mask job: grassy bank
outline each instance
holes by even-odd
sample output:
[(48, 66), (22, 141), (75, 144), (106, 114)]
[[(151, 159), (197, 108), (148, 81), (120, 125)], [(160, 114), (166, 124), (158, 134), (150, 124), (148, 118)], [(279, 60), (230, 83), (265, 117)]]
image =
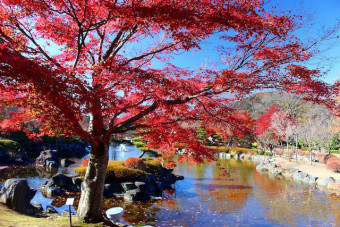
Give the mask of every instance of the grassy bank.
[[(69, 226), (69, 218), (64, 216), (50, 215), (52, 216), (43, 217), (39, 217), (31, 216), (19, 213), (8, 208), (4, 205), (0, 203), (0, 226), (6, 227), (9, 226), (27, 226), (34, 227), (57, 226)], [(77, 217), (73, 216), (72, 219), (72, 226), (87, 226), (92, 227), (97, 226), (101, 226), (103, 225), (86, 224), (79, 221)]]

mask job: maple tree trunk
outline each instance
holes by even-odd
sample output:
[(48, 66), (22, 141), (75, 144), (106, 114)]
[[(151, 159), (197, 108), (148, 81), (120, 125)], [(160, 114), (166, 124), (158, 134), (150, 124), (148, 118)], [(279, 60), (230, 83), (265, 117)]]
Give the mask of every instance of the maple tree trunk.
[(86, 173), (84, 180), (82, 184), (82, 191), (77, 212), (79, 217), (86, 222), (90, 222), (95, 223), (103, 220), (102, 209), (104, 186), (106, 172), (109, 156), (109, 143), (105, 144), (101, 142), (97, 142), (95, 146), (91, 144), (91, 152), (89, 157), (89, 161)]

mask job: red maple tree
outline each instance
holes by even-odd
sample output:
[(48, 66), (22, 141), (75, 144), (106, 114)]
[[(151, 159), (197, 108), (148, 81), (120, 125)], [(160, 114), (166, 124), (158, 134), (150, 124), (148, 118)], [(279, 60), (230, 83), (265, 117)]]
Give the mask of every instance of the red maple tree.
[[(255, 90), (266, 88), (279, 88), (298, 93), (309, 94), (312, 100), (328, 95), (328, 86), (317, 79), (319, 72), (298, 64), (312, 57), (311, 49), (316, 45), (305, 46), (292, 34), (298, 25), (299, 18), (291, 16), (287, 13), (276, 13), (266, 10), (263, 0), (219, 0), (215, 1), (189, 0), (123, 0), (3, 0), (0, 6), (0, 103), (3, 111), (14, 105), (18, 110), (7, 113), (7, 117), (1, 120), (1, 129), (6, 130), (23, 128), (29, 133), (37, 121), (40, 125), (40, 132), (32, 135), (51, 134), (77, 135), (91, 144), (91, 150), (77, 215), (88, 221), (95, 221), (102, 218), (103, 187), (108, 160), (110, 135), (147, 127), (149, 146), (160, 151), (173, 152), (178, 144), (187, 144), (182, 158), (198, 161), (211, 157), (211, 152), (198, 141), (196, 128), (183, 127), (183, 122), (190, 124), (198, 120), (206, 124), (217, 121), (220, 127), (240, 130), (246, 117), (237, 115), (230, 107), (230, 103)], [(192, 71), (171, 64), (171, 57), (180, 51), (200, 49), (201, 42), (212, 35), (220, 38), (218, 51), (224, 61), (218, 69), (204, 69)], [(89, 126), (84, 128), (84, 116), (89, 116)]]

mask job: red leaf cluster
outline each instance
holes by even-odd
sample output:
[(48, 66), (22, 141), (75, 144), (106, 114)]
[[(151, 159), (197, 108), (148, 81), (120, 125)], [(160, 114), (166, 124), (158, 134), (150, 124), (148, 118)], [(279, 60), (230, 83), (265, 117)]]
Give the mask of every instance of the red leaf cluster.
[(173, 161), (168, 161), (165, 165), (166, 168), (173, 168), (177, 167), (177, 164)]
[(333, 171), (334, 172), (335, 172), (339, 173), (340, 171), (340, 159), (335, 157), (328, 159), (326, 165), (327, 169), (329, 169)]
[(87, 167), (89, 162), (89, 158), (85, 159), (81, 162), (81, 167)]
[(129, 168), (137, 169), (141, 169), (141, 170), (145, 169), (145, 165), (144, 161), (141, 158), (131, 157), (127, 159), (126, 159), (124, 163), (125, 166)]

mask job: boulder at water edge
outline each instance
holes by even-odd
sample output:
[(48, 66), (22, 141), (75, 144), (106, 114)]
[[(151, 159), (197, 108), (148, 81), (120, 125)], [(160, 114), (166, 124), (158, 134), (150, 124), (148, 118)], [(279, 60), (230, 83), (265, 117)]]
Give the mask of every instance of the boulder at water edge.
[(8, 179), (5, 183), (3, 187), (0, 192), (0, 201), (4, 203), (10, 208), (15, 210), (19, 212), (25, 212), (30, 206), (30, 201), (34, 196), (36, 192), (36, 190), (34, 190), (30, 189), (26, 180), (24, 179)]

